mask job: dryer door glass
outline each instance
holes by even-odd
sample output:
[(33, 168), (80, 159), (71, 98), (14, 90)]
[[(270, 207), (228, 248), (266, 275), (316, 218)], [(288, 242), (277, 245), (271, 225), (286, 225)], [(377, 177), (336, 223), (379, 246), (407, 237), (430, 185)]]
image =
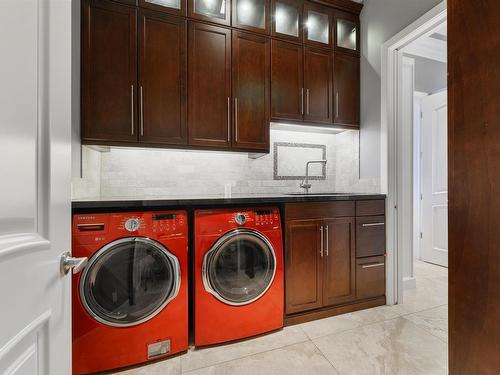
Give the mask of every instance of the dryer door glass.
[(225, 303), (233, 305), (242, 305), (250, 303), (261, 297), (271, 285), (275, 274), (276, 263), (274, 251), (268, 240), (258, 232), (242, 229), (238, 229), (227, 234), (218, 241), (207, 255), (205, 266), (205, 284), (218, 299)]
[(129, 326), (139, 324), (150, 319), (160, 312), (177, 293), (180, 281), (180, 270), (177, 258), (171, 254), (158, 242), (139, 237), (122, 239), (111, 243), (100, 250), (92, 257), (82, 276), (80, 284), (80, 294), (83, 304), (89, 313), (97, 320), (105, 324), (113, 326)]

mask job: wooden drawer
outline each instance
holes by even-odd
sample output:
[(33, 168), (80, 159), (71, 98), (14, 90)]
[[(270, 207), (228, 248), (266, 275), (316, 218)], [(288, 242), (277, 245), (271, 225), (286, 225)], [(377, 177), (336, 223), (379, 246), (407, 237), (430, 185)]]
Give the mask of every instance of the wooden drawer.
[(285, 205), (285, 216), (286, 220), (301, 219), (323, 219), (339, 217), (353, 217), (355, 213), (354, 201), (337, 201), (335, 202), (315, 202), (293, 203), (289, 203)]
[(356, 298), (359, 299), (373, 298), (385, 295), (385, 256), (379, 256), (377, 257), (373, 257), (357, 259), (356, 266)]
[(364, 201), (356, 201), (356, 216), (368, 216), (381, 215), (385, 215), (385, 200), (368, 200)]
[(356, 257), (364, 257), (380, 255), (384, 255), (386, 251), (386, 239), (385, 216), (369, 216), (365, 217), (356, 217)]

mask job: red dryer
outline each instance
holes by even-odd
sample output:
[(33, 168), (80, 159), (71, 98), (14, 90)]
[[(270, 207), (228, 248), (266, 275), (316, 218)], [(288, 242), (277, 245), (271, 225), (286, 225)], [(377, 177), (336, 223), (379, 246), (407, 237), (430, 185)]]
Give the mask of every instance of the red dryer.
[(73, 354), (73, 374), (85, 374), (128, 366), (187, 350), (188, 346), (188, 294), (187, 281), (188, 245), (187, 214), (183, 211), (164, 212), (87, 214), (74, 215), (72, 227), (72, 252), (74, 257), (88, 257), (89, 261), (82, 273), (73, 276), (72, 292)]
[(261, 208), (244, 210), (232, 209), (208, 210), (196, 210), (195, 215), (195, 238), (194, 339), (195, 345), (200, 346), (214, 344), (239, 339), (278, 329), (283, 327), (284, 293), (283, 270), (283, 249), (280, 217), (278, 208)]

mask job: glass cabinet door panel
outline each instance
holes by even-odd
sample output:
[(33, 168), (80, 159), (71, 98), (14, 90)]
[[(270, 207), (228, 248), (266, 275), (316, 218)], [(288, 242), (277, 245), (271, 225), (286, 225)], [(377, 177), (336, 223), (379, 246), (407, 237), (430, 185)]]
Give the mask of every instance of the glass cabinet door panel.
[(275, 32), (278, 33), (295, 37), (299, 37), (299, 12), (297, 8), (291, 5), (284, 3), (276, 2), (275, 9)]
[(202, 15), (209, 17), (224, 19), (226, 18), (226, 0), (194, 0), (194, 13)]
[(181, 9), (181, 0), (145, 0), (145, 2), (162, 6), (169, 8), (177, 9)]
[(243, 26), (248, 26), (261, 29), (266, 29), (266, 0), (236, 0), (237, 24)]
[(353, 50), (357, 50), (357, 27), (356, 23), (347, 20), (337, 19), (337, 46), (343, 48)]
[(307, 11), (307, 19), (306, 23), (307, 33), (307, 38), (309, 41), (313, 41), (325, 44), (329, 44), (329, 15), (311, 10)]

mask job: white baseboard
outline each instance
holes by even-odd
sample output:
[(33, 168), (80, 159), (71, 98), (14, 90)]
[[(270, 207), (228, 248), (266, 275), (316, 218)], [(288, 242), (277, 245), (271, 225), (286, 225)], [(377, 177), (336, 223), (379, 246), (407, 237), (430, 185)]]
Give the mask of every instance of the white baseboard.
[(414, 277), (404, 277), (403, 280), (403, 286), (404, 290), (415, 289), (416, 287), (416, 278)]

